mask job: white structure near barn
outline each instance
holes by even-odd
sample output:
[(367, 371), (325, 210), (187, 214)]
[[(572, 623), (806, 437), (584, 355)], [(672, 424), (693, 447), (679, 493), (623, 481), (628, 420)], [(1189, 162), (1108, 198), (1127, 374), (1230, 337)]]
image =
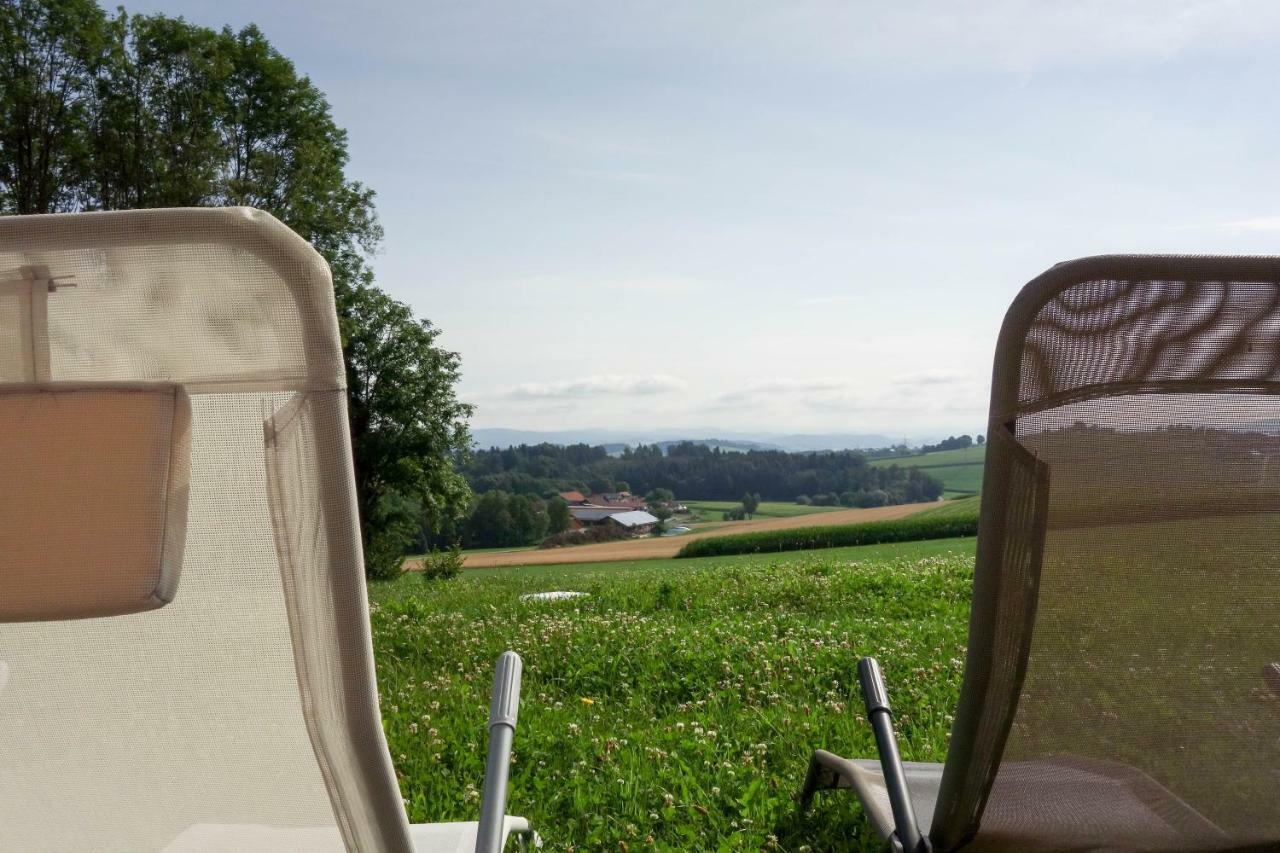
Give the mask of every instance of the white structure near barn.
[(642, 534), (650, 531), (654, 525), (658, 523), (659, 519), (646, 511), (640, 510), (622, 512), (609, 516), (609, 521), (616, 523), (636, 534)]

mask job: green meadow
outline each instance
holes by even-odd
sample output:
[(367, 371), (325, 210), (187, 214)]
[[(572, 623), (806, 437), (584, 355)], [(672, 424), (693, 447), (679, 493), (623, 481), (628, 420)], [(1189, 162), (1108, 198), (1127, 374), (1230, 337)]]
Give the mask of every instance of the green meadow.
[[(808, 822), (797, 821), (795, 799), (811, 749), (822, 746), (852, 757), (876, 755), (856, 687), (856, 661), (874, 653), (885, 668), (896, 710), (905, 759), (942, 760), (962, 670), (972, 576), (973, 538), (769, 555), (473, 570), (452, 581), (426, 582), (416, 575), (371, 585), (372, 621), (385, 726), (410, 816), (414, 821), (475, 819), (486, 745), (485, 723), (493, 660), (508, 647), (524, 656), (525, 676), (508, 811), (530, 817), (552, 850), (879, 850), (879, 844), (848, 792), (822, 794)], [(585, 591), (587, 597), (551, 602), (522, 602), (521, 594), (550, 590)]]
[(911, 456), (885, 457), (868, 460), (870, 464), (878, 468), (894, 465), (920, 468), (943, 482), (947, 498), (976, 494), (981, 491), (985, 453), (985, 445), (976, 445), (968, 448), (939, 451)]

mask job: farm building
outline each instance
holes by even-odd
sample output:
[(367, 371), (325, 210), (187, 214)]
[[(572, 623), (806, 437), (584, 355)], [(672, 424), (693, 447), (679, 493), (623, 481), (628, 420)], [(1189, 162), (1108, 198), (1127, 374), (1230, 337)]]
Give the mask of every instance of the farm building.
[(570, 514), (576, 526), (589, 526), (605, 522), (612, 516), (631, 512), (625, 507), (576, 506), (572, 504), (569, 508)]
[(559, 495), (565, 502), (571, 506), (578, 505), (583, 505), (588, 503), (587, 498), (581, 492), (575, 491), (568, 491), (566, 492), (560, 492)]
[(636, 510), (619, 513), (609, 516), (609, 521), (619, 524), (635, 534), (641, 534), (649, 532), (660, 519), (645, 511)]
[(622, 507), (639, 510), (645, 508), (646, 504), (644, 498), (625, 492), (609, 492), (593, 494), (589, 496), (587, 500), (590, 505), (614, 507)]

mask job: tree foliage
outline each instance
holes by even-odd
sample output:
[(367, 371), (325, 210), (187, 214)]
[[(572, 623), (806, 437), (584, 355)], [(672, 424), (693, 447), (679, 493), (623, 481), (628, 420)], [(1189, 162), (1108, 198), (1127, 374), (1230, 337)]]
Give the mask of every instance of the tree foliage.
[(572, 523), (572, 517), (566, 501), (557, 494), (547, 502), (548, 525), (548, 533), (552, 535), (564, 532), (570, 528)]
[(455, 398), (458, 357), (437, 347), (438, 330), (375, 287), (368, 259), (383, 238), (370, 189), (347, 178), (347, 134), (334, 122), (325, 96), (253, 26), (216, 31), (162, 15), (105, 14), (92, 0), (0, 0), (0, 214), (186, 206), (247, 205), (270, 212), (317, 248), (332, 268), (347, 366), (361, 520), (368, 570), (376, 575), (397, 572), (400, 555), (422, 527), (447, 529), (464, 515), (471, 495), (452, 465), (469, 449), (468, 407)]
[(485, 548), (529, 545), (541, 542), (547, 533), (549, 520), (546, 505), (539, 499), (530, 495), (510, 494), (495, 489), (484, 493), (478, 497), (465, 524), (465, 541), (468, 546)]
[[(973, 446), (974, 442), (973, 437), (967, 434), (957, 436), (950, 436), (934, 445), (926, 444), (922, 445), (919, 452), (925, 453), (948, 450), (963, 449)], [(980, 435), (978, 443), (982, 443)]]
[(656, 445), (628, 448), (621, 456), (610, 456), (603, 447), (537, 445), (474, 452), (464, 471), (473, 489), (480, 491), (492, 489), (544, 496), (571, 489), (591, 492), (590, 485), (623, 479), (651, 505), (679, 496), (683, 500), (734, 500), (748, 492), (756, 501), (790, 501), (797, 495), (811, 495), (814, 505), (841, 505), (841, 495), (848, 493), (860, 499), (880, 491), (891, 504), (937, 499), (943, 491), (941, 482), (919, 469), (896, 466), (873, 467), (862, 454), (851, 451), (792, 453), (772, 450), (726, 451), (689, 442), (671, 445), (665, 452)]

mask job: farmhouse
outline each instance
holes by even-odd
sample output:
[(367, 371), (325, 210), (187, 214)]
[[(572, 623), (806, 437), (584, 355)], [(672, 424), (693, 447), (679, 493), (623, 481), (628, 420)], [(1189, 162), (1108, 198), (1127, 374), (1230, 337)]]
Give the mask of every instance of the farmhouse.
[(559, 492), (559, 497), (571, 506), (580, 505), (584, 505), (588, 503), (587, 498), (581, 492), (575, 491)]

